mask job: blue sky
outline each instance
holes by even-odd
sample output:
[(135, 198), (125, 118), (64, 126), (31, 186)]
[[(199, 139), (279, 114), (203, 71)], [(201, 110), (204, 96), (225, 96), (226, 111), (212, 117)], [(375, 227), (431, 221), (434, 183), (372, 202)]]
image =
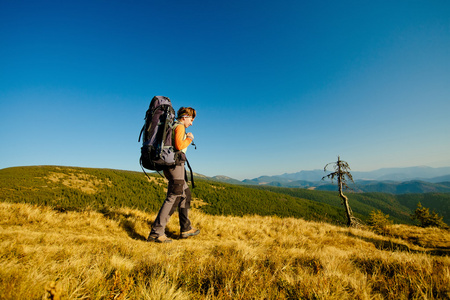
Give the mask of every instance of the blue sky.
[(138, 162), (140, 146), (137, 140), (149, 102), (154, 95), (167, 95), (176, 107), (193, 106), (199, 114), (190, 130), (194, 133), (197, 150), (189, 148), (188, 157), (195, 172), (209, 176), (224, 175), (240, 179), (318, 169), (340, 156), (356, 171), (368, 171), (380, 168), (425, 165), (433, 167), (450, 166), (450, 1), (252, 1), (176, 1), (0, 1), (0, 168), (31, 165), (55, 165), (140, 170)]

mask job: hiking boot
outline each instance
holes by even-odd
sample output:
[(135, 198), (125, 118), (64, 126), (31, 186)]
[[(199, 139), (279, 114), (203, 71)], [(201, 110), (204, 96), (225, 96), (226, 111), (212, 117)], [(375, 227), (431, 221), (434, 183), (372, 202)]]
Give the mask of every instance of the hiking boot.
[(166, 237), (168, 236), (163, 235), (158, 237), (154, 236), (149, 236), (147, 240), (147, 241), (151, 242), (162, 243), (168, 243), (172, 242), (172, 240), (168, 238)]
[(188, 231), (182, 232), (180, 236), (180, 238), (184, 239), (189, 237), (190, 236), (194, 236), (199, 234), (200, 232), (200, 230), (195, 228), (193, 228)]

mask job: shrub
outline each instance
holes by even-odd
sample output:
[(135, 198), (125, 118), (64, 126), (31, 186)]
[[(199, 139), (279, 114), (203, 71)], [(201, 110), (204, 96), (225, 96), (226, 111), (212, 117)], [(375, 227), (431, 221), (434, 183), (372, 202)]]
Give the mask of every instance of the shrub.
[(420, 202), (419, 202), (416, 209), (414, 213), (411, 217), (413, 220), (417, 220), (420, 224), (421, 227), (429, 227), (448, 228), (448, 225), (443, 221), (443, 217), (438, 215), (435, 211), (434, 213), (434, 211), (430, 213), (429, 208), (426, 208), (422, 206)]
[(368, 224), (373, 228), (375, 232), (382, 234), (386, 234), (386, 227), (392, 224), (392, 220), (389, 220), (389, 215), (384, 213), (380, 211), (382, 210), (376, 210), (378, 211), (373, 211), (370, 213), (370, 217), (368, 221)]

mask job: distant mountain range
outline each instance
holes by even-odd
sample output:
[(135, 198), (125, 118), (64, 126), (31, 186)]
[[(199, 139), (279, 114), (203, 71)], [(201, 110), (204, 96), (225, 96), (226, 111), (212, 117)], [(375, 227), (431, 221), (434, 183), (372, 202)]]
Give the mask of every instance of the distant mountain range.
[[(416, 166), (418, 167), (396, 168), (384, 168), (368, 172), (350, 171), (355, 182), (348, 185), (356, 192), (379, 192), (396, 194), (413, 193), (444, 192), (450, 192), (450, 167), (435, 168), (424, 166)], [(209, 179), (221, 182), (225, 182), (235, 184), (244, 184), (264, 186), (295, 187), (322, 190), (337, 190), (336, 184), (333, 184), (327, 179), (323, 181), (322, 177), (333, 171), (325, 172), (322, 170), (311, 170), (272, 176), (262, 176), (257, 178), (240, 181), (226, 176), (215, 176)]]

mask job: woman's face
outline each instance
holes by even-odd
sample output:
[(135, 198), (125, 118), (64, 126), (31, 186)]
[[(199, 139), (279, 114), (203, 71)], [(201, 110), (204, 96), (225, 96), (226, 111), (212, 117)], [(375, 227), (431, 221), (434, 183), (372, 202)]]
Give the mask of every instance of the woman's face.
[(184, 128), (187, 128), (193, 124), (194, 119), (191, 117), (184, 117), (181, 119), (181, 123), (186, 127)]

